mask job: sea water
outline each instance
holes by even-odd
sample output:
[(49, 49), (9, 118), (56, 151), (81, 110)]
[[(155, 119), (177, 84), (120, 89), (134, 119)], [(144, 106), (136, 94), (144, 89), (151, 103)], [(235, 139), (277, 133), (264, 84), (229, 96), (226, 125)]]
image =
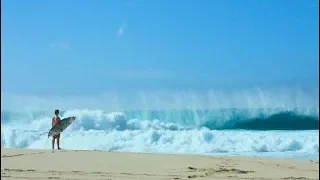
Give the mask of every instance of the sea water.
[(319, 107), (317, 97), (311, 96), (307, 93), (286, 93), (256, 90), (256, 91), (229, 94), (221, 92), (210, 91), (202, 92), (153, 92), (125, 95), (115, 94), (92, 98), (68, 97), (63, 98), (51, 97), (22, 97), (8, 98), (2, 105), (9, 108), (1, 110), (1, 143), (2, 147), (37, 149), (51, 149), (51, 143), (48, 139), (47, 133), (51, 126), (51, 119), (55, 108), (59, 108), (61, 112), (60, 117), (77, 116), (76, 121), (67, 128), (61, 135), (61, 147), (66, 149), (138, 152), (216, 155), (235, 155), (304, 158), (318, 158), (319, 152)]

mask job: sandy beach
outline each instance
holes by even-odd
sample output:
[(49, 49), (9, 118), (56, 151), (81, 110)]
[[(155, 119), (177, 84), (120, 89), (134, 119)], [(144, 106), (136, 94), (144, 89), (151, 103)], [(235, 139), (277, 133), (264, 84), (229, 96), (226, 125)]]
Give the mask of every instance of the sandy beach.
[(70, 180), (85, 179), (107, 179), (111, 180), (122, 179), (148, 179), (152, 180), (161, 179), (171, 180), (178, 179), (319, 179), (319, 161), (307, 160), (277, 159), (271, 158), (239, 157), (212, 157), (206, 156), (184, 155), (151, 154), (114, 152), (91, 151), (64, 150), (60, 151), (19, 149), (13, 149), (1, 148), (1, 179), (66, 179)]

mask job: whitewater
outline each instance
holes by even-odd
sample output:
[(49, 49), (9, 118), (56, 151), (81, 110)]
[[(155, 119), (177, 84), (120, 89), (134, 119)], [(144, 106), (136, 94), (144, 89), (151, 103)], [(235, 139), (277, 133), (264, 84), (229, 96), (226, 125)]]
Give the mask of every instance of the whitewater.
[(305, 92), (300, 89), (262, 90), (257, 88), (251, 90), (231, 92), (205, 91), (154, 91), (134, 93), (107, 93), (98, 97), (71, 97), (41, 96), (3, 94), (1, 114), (1, 143), (2, 147), (14, 148), (51, 149), (51, 137), (48, 141), (47, 131), (51, 128), (51, 120), (54, 109), (59, 108), (61, 117), (76, 116), (76, 121), (61, 134), (61, 147), (65, 149), (115, 151), (162, 153), (197, 154), (208, 155), (241, 155), (298, 158), (318, 158), (319, 152), (319, 110), (318, 93)]

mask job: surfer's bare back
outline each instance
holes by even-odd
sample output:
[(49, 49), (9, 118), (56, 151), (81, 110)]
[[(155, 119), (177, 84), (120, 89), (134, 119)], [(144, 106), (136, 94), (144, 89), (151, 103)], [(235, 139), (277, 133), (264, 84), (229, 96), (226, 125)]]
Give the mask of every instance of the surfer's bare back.
[[(52, 128), (55, 124), (59, 123), (60, 119), (61, 120), (59, 116), (59, 111), (57, 108), (54, 112), (55, 115), (52, 119)], [(56, 140), (57, 138), (57, 146), (60, 151), (60, 133), (58, 134), (53, 136), (52, 143), (52, 149), (54, 149), (55, 138)]]

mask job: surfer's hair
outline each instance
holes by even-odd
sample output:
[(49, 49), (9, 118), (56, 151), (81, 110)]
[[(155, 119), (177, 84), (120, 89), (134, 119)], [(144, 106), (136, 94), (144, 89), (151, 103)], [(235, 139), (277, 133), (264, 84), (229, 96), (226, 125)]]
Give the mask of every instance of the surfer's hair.
[(57, 108), (54, 112), (56, 115), (59, 114), (59, 110)]

